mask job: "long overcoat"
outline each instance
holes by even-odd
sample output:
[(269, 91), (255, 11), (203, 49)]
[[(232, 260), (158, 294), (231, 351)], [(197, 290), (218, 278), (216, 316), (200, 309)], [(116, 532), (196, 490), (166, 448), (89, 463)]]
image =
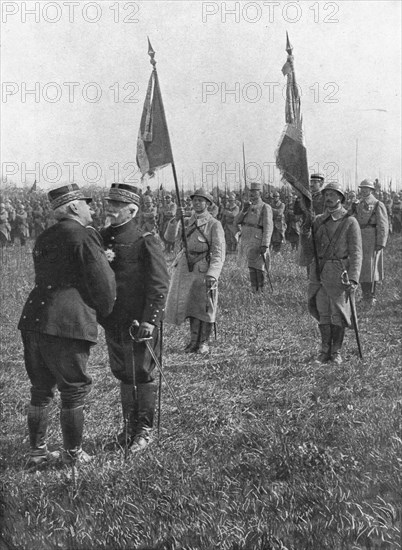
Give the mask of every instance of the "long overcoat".
[[(351, 326), (351, 313), (350, 304), (346, 294), (346, 288), (342, 283), (342, 273), (346, 270), (350, 280), (357, 282), (359, 278), (362, 261), (362, 242), (359, 226), (355, 218), (348, 215), (346, 210), (342, 208), (342, 217), (335, 221), (329, 212), (317, 216), (313, 225), (313, 232), (301, 233), (301, 258), (304, 265), (309, 265), (308, 306), (310, 314), (319, 321), (319, 315), (316, 304), (316, 294), (322, 286), (325, 291), (341, 314), (347, 326)], [(314, 234), (318, 263), (318, 269), (315, 258), (313, 239)]]
[(366, 198), (361, 200), (357, 206), (355, 212), (355, 216), (359, 224), (361, 230), (363, 247), (363, 259), (360, 277), (360, 282), (367, 282), (380, 281), (384, 278), (383, 255), (383, 249), (376, 253), (375, 246), (386, 246), (389, 230), (388, 216), (385, 205), (380, 201), (376, 199), (372, 194)]
[[(264, 271), (266, 263), (269, 261), (269, 249), (273, 228), (273, 219), (271, 207), (260, 198), (256, 204), (251, 204), (247, 212), (240, 212), (236, 219), (236, 223), (241, 225), (241, 234), (238, 251), (238, 256), (240, 261), (246, 260), (248, 267), (259, 270)], [(267, 251), (264, 257), (261, 253), (261, 246), (267, 247)]]
[[(224, 233), (221, 223), (207, 211), (200, 215), (192, 214), (186, 224), (186, 234), (190, 261), (193, 265), (193, 271), (189, 271), (184, 249), (180, 251), (173, 265), (171, 280), (166, 307), (166, 321), (172, 324), (180, 325), (190, 316), (206, 322), (215, 322), (218, 299), (218, 289), (208, 292), (205, 280), (206, 276), (210, 276), (218, 280), (225, 260), (225, 242)], [(173, 219), (169, 225), (168, 230), (180, 232), (180, 223)]]

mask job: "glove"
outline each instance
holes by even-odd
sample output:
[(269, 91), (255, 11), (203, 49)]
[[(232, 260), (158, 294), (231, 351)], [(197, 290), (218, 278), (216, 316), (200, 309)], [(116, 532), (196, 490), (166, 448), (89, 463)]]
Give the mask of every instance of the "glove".
[(268, 248), (267, 246), (260, 246), (260, 252), (263, 256), (265, 254)]
[(358, 286), (358, 283), (356, 281), (350, 280), (349, 279), (350, 285), (350, 292), (355, 292)]
[(141, 322), (136, 335), (136, 340), (140, 341), (152, 338), (152, 334), (154, 330), (155, 326), (153, 324), (145, 322)]
[(216, 282), (216, 279), (212, 276), (208, 276), (208, 274), (205, 278), (205, 280), (207, 288), (209, 288), (213, 287)]
[(304, 210), (302, 217), (302, 228), (303, 232), (307, 232), (311, 229), (312, 223), (312, 217), (310, 213), (305, 211)]
[(176, 221), (180, 221), (182, 217), (183, 215), (184, 217), (184, 208), (182, 207), (177, 207), (176, 212), (176, 216), (175, 214)]

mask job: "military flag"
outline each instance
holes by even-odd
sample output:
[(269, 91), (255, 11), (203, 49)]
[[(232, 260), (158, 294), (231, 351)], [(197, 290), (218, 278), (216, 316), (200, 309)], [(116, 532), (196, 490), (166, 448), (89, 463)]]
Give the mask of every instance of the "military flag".
[(29, 191), (29, 193), (36, 192), (37, 190), (37, 183), (36, 178), (32, 186)]
[(311, 206), (311, 194), (309, 188), (309, 174), (307, 156), (302, 127), (301, 104), (299, 91), (297, 86), (294, 65), (294, 59), (292, 53), (293, 48), (290, 44), (288, 34), (287, 39), (286, 50), (288, 54), (287, 60), (281, 71), (287, 79), (285, 114), (286, 125), (281, 137), (276, 155), (276, 163), (281, 173), (283, 179), (295, 188), (301, 195), (306, 209), (309, 210)]
[(153, 69), (149, 80), (148, 87), (143, 109), (137, 143), (137, 162), (143, 177), (147, 174), (152, 177), (156, 170), (173, 163), (173, 157), (168, 130), (159, 83), (154, 57), (155, 53), (148, 38), (148, 53), (151, 58), (151, 62)]

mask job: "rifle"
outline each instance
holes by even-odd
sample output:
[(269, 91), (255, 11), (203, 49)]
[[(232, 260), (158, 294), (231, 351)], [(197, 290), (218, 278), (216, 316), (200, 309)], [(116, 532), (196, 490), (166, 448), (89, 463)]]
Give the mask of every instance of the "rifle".
[(344, 270), (341, 275), (342, 284), (346, 287), (346, 293), (350, 303), (351, 308), (352, 322), (355, 334), (360, 358), (364, 359), (363, 358), (362, 350), (360, 340), (358, 329), (358, 323), (357, 319), (356, 308), (354, 300), (354, 295), (352, 298), (352, 293), (351, 291), (352, 287), (346, 270)]

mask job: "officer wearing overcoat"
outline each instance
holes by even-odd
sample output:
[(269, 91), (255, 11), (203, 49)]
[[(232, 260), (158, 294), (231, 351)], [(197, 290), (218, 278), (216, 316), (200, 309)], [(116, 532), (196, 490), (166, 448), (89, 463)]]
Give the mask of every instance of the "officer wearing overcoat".
[(224, 229), (226, 242), (227, 250), (231, 252), (235, 252), (237, 248), (237, 241), (235, 236), (238, 232), (238, 228), (236, 222), (236, 218), (239, 213), (239, 208), (236, 203), (236, 197), (235, 193), (230, 193), (227, 203), (224, 208), (222, 214), (222, 224)]
[(58, 222), (40, 234), (34, 245), (33, 254), (35, 273), (35, 285), (24, 307), (18, 327), (21, 331), (24, 348), (25, 366), (31, 382), (31, 399), (28, 411), (28, 425), (31, 449), (29, 462), (33, 465), (48, 461), (50, 455), (47, 451), (46, 438), (49, 405), (54, 396), (55, 386), (59, 389), (61, 400), (60, 420), (63, 437), (63, 458), (65, 462), (79, 461), (86, 462), (90, 458), (81, 448), (84, 420), (83, 405), (92, 383), (86, 371), (90, 349), (97, 341), (97, 316), (107, 316), (112, 310), (115, 298), (115, 279), (104, 252), (99, 234), (92, 228), (87, 227), (92, 221), (88, 203), (93, 200), (85, 196), (75, 183), (49, 191), (49, 198)]
[(153, 378), (154, 362), (144, 342), (134, 342), (130, 335), (129, 330), (134, 320), (140, 322), (137, 339), (149, 339), (158, 356), (160, 348), (159, 328), (164, 315), (165, 304), (169, 283), (169, 278), (162, 248), (154, 234), (142, 232), (135, 222), (140, 200), (138, 187), (114, 182), (106, 199), (106, 214), (111, 224), (101, 231), (106, 251), (116, 278), (117, 290), (117, 299), (111, 315), (100, 320), (105, 332), (111, 370), (114, 376), (119, 380), (124, 427), (114, 444), (127, 447), (133, 453), (148, 447), (153, 426), (157, 386)]
[[(310, 314), (318, 320), (321, 337), (321, 350), (317, 359), (317, 363), (324, 363), (330, 360), (338, 364), (342, 362), (341, 351), (346, 327), (351, 327), (351, 311), (350, 302), (347, 296), (347, 291), (352, 290), (351, 297), (354, 301), (354, 292), (359, 278), (362, 261), (362, 246), (360, 229), (354, 217), (349, 215), (343, 204), (345, 200), (345, 195), (340, 185), (336, 183), (330, 183), (322, 190), (325, 212), (315, 217), (312, 230), (309, 221), (302, 226), (301, 241), (301, 255), (302, 265), (310, 265), (308, 295), (308, 305)], [(351, 287), (346, 287), (342, 281), (343, 271), (347, 272)]]
[(264, 286), (264, 270), (269, 269), (270, 261), (269, 249), (273, 228), (273, 221), (272, 210), (270, 206), (262, 201), (261, 194), (262, 185), (257, 182), (250, 184), (250, 197), (251, 203), (245, 202), (242, 210), (236, 218), (236, 223), (241, 226), (241, 234), (238, 255), (241, 261), (245, 258), (247, 262), (252, 290), (255, 292), (262, 291)]
[[(213, 198), (205, 189), (200, 188), (191, 195), (194, 211), (192, 215), (185, 222), (190, 269), (183, 249), (179, 254), (173, 266), (172, 280), (170, 285), (166, 309), (166, 321), (173, 324), (180, 325), (189, 317), (191, 335), (190, 340), (185, 349), (186, 353), (196, 352), (206, 355), (209, 351), (208, 343), (212, 327), (216, 318), (218, 298), (218, 281), (225, 258), (225, 242), (224, 233), (221, 223), (208, 212), (208, 205), (213, 204)], [(176, 235), (180, 234), (180, 208), (175, 219), (170, 222), (167, 230)]]
[(359, 184), (361, 199), (354, 210), (354, 214), (359, 224), (361, 230), (363, 247), (363, 260), (360, 279), (364, 302), (369, 306), (375, 304), (375, 298), (376, 282), (383, 280), (384, 276), (383, 259), (383, 251), (387, 242), (389, 231), (389, 225), (387, 211), (385, 205), (374, 196), (375, 185), (372, 181), (365, 179)]

